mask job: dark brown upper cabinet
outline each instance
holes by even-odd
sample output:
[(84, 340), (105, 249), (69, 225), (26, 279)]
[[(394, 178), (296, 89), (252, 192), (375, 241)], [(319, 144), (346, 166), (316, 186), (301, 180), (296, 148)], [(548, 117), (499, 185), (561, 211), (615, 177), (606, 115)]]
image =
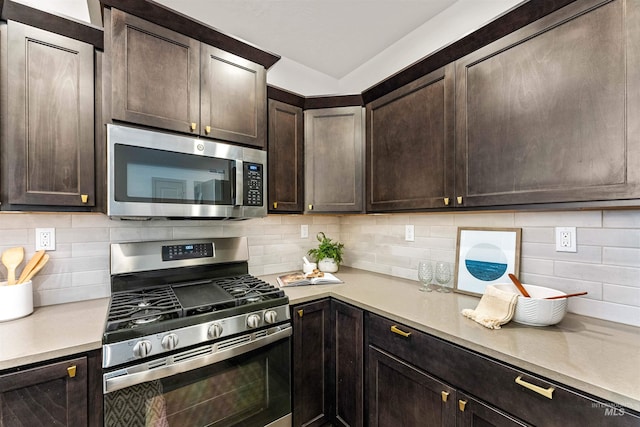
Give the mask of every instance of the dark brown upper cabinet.
[(364, 114), (361, 106), (340, 107), (305, 110), (304, 138), (305, 148), (305, 213), (359, 213), (364, 211)]
[(573, 3), (467, 56), (456, 62), (456, 200), (460, 195), (464, 207), (633, 199), (640, 196), (640, 42), (638, 2), (590, 0)]
[(269, 211), (274, 213), (287, 212), (303, 212), (304, 196), (303, 180), (304, 176), (304, 135), (303, 122), (304, 118), (302, 108), (269, 98), (268, 105), (269, 136), (268, 141), (268, 190), (269, 198), (268, 205)]
[(89, 44), (10, 20), (6, 25), (2, 25), (3, 55), (7, 58), (3, 62), (3, 88), (7, 96), (3, 99), (2, 128), (3, 209), (43, 209), (43, 206), (76, 208), (93, 206), (95, 202), (94, 147), (94, 47)]
[(267, 128), (266, 71), (262, 66), (174, 31), (116, 9), (106, 10), (105, 16), (110, 17), (112, 82), (112, 119), (203, 136), (263, 148), (265, 147)]
[(454, 69), (452, 64), (433, 72), (366, 105), (367, 132), (366, 139), (367, 212), (375, 212), (430, 209), (453, 206), (454, 166)]

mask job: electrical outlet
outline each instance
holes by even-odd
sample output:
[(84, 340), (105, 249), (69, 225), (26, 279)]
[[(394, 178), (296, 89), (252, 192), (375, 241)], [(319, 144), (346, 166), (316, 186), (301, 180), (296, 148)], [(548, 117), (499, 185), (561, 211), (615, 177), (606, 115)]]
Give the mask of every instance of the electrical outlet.
[(576, 227), (555, 227), (556, 241), (556, 251), (561, 252), (577, 252), (576, 237)]
[(308, 238), (309, 228), (309, 226), (305, 224), (306, 225), (301, 225), (300, 232), (300, 238)]
[(51, 251), (55, 250), (55, 228), (35, 228), (35, 242), (36, 250), (47, 250)]
[(411, 241), (411, 242), (415, 241), (414, 225), (405, 225), (405, 241)]

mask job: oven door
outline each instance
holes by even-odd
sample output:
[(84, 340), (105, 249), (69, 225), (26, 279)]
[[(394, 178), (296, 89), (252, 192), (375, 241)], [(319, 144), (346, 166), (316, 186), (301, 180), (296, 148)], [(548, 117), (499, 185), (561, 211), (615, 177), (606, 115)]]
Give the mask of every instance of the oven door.
[(280, 426), (291, 426), (290, 345), (291, 328), (288, 324), (274, 333), (257, 332), (264, 336), (256, 338), (256, 334), (240, 336), (113, 371), (104, 374), (104, 422), (105, 427), (126, 426), (130, 427), (145, 426), (161, 427), (182, 426)]

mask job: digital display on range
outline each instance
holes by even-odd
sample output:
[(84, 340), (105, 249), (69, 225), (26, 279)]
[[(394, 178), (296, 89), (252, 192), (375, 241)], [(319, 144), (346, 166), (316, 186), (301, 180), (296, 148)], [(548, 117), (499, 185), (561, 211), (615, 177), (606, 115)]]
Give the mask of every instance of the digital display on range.
[(162, 246), (162, 260), (167, 261), (187, 259), (193, 259), (209, 257), (214, 257), (214, 249), (212, 243), (202, 243), (200, 244), (192, 244), (174, 245)]

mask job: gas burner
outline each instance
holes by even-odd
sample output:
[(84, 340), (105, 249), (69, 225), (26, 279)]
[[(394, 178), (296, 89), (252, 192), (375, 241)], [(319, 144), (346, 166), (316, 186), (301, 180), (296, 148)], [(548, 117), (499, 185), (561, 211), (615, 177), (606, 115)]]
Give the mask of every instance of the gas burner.
[(131, 326), (134, 327), (154, 323), (162, 319), (163, 317), (160, 310), (145, 310), (143, 316), (145, 317), (139, 317), (131, 320)]

